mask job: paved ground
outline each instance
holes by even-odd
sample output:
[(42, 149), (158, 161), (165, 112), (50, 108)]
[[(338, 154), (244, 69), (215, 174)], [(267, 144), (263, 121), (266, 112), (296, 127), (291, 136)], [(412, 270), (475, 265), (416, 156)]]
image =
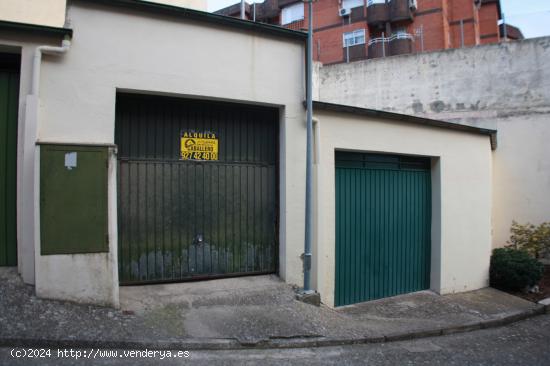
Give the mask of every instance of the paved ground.
[(97, 358), (93, 360), (57, 357), (57, 350), (52, 350), (54, 356), (38, 359), (21, 358), (17, 359), (10, 357), (11, 348), (0, 348), (0, 364), (7, 365), (144, 365), (259, 365), (265, 366), (274, 365), (436, 365), (463, 366), (468, 365), (529, 366), (550, 365), (550, 315), (543, 315), (507, 326), (439, 337), (421, 339), (410, 341), (351, 346), (325, 347), (310, 349), (259, 350), (217, 351), (189, 351), (189, 357), (162, 359), (158, 356), (154, 358), (121, 358), (123, 350), (114, 350), (120, 358)]
[(335, 310), (323, 306), (319, 308), (296, 301), (294, 290), (274, 276), (263, 276), (190, 283), (121, 288), (121, 310), (38, 299), (33, 295), (33, 287), (23, 284), (13, 269), (0, 269), (0, 343), (5, 345), (38, 343), (91, 345), (100, 342), (103, 347), (132, 347), (136, 345), (151, 347), (212, 348), (286, 345), (305, 341), (301, 345), (322, 344), (337, 344), (341, 340), (347, 342), (358, 339), (391, 340), (404, 334), (421, 333), (435, 334), (443, 329), (466, 328), (479, 328), (481, 323), (497, 325), (501, 319), (532, 313), (542, 308), (537, 305), (492, 289), (487, 289), (456, 295), (440, 296), (430, 292), (422, 292), (340, 308)]

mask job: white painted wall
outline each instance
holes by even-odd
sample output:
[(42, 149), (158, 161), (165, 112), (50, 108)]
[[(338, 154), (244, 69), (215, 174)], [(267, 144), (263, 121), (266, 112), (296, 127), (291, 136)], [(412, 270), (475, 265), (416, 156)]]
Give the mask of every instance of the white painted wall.
[(65, 22), (66, 0), (2, 0), (0, 3), (0, 20), (15, 22), (32, 24), (56, 27), (63, 27)]
[(149, 0), (152, 2), (160, 3), (181, 7), (188, 8), (205, 11), (207, 10), (207, 1), (205, 0)]
[(0, 52), (16, 53), (21, 55), (20, 95), (19, 99), (18, 118), (17, 167), (17, 242), (18, 270), (25, 283), (34, 284), (35, 280), (34, 247), (35, 236), (34, 217), (35, 205), (33, 200), (34, 184), (34, 157), (37, 132), (36, 119), (26, 120), (27, 110), (32, 114), (36, 112), (37, 101), (28, 97), (31, 87), (32, 63), (35, 48), (39, 45), (46, 45), (58, 46), (61, 42), (60, 37), (46, 37), (42, 35), (20, 34), (13, 32), (5, 32), (0, 37)]
[(377, 152), (426, 156), (433, 158), (432, 179), (433, 210), (432, 219), (432, 265), (431, 290), (444, 294), (474, 290), (488, 286), (488, 274), (491, 245), (492, 165), (492, 153), (488, 136), (372, 118), (324, 111), (314, 111), (320, 126), (320, 152), (317, 185), (319, 191), (318, 200), (319, 213), (317, 232), (316, 283), (323, 302), (330, 306), (334, 306), (335, 270), (335, 167), (334, 150), (348, 150), (362, 152)]
[[(305, 111), (301, 103), (304, 97), (304, 42), (268, 36), (215, 25), (147, 14), (119, 8), (74, 1), (68, 12), (68, 18), (75, 30), (71, 50), (63, 58), (44, 56), (42, 67), (39, 116), (39, 139), (43, 141), (73, 143), (114, 143), (116, 90), (130, 90), (150, 93), (266, 104), (281, 107), (281, 168), (280, 241), (281, 251), (280, 276), (290, 283), (300, 284), (302, 280), (301, 252), (304, 234)], [(37, 293), (45, 297), (118, 305), (116, 266), (116, 204), (110, 204), (110, 254), (42, 256), (36, 253)], [(112, 176), (109, 193), (110, 203), (117, 198)]]
[(509, 238), (512, 220), (537, 224), (550, 219), (550, 143), (550, 37), (468, 48), (394, 57), (319, 67), (317, 100), (377, 109), (490, 128), (498, 130), (499, 146), (495, 153), (494, 166), (493, 247), (503, 246)]

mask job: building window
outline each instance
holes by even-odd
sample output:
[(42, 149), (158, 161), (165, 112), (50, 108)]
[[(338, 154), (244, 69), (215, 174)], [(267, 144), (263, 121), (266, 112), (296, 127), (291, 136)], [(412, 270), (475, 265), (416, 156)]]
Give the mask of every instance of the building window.
[(304, 2), (299, 2), (283, 8), (281, 14), (281, 25), (284, 25), (304, 19)]
[(343, 0), (342, 4), (342, 8), (347, 9), (351, 9), (364, 6), (364, 0)]
[(350, 47), (355, 45), (364, 44), (365, 44), (365, 29), (360, 29), (350, 32), (344, 33), (343, 36), (343, 47)]

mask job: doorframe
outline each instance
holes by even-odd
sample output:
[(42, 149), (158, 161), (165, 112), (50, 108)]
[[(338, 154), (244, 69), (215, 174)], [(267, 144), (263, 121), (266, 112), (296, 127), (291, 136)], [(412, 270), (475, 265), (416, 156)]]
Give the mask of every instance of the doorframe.
[[(276, 252), (273, 258), (275, 262), (275, 272), (269, 271), (258, 273), (236, 273), (232, 275), (221, 275), (199, 276), (183, 280), (154, 280), (137, 283), (120, 283), (119, 268), (119, 248), (118, 241), (119, 219), (119, 209), (118, 205), (120, 176), (118, 169), (119, 165), (118, 150), (113, 154), (112, 166), (114, 166), (114, 192), (112, 192), (113, 202), (112, 206), (110, 205), (113, 219), (109, 219), (112, 224), (111, 228), (110, 241), (115, 243), (114, 267), (116, 274), (115, 281), (118, 292), (119, 286), (140, 286), (153, 284), (174, 283), (201, 281), (219, 279), (274, 274), (284, 279), (281, 273), (281, 263), (285, 260), (281, 253), (285, 253), (286, 242), (282, 239), (286, 229), (282, 220), (284, 212), (284, 202), (281, 192), (281, 177), (284, 172), (284, 152), (281, 147), (281, 142), (285, 141), (284, 134), (284, 106), (264, 103), (192, 95), (150, 91), (121, 88), (117, 88), (115, 95), (115, 109), (118, 95), (137, 95), (163, 98), (204, 101), (215, 103), (229, 103), (237, 105), (268, 108), (273, 109), (275, 132), (273, 138), (275, 153), (274, 179), (275, 183), (275, 209), (275, 241), (274, 245)], [(113, 133), (115, 139), (117, 123), (115, 113)]]
[[(21, 249), (19, 245), (19, 222), (20, 184), (19, 175), (20, 171), (19, 150), (21, 145), (19, 141), (22, 135), (20, 130), (23, 126), (20, 122), (22, 115), (21, 105), (22, 95), (21, 91), (22, 69), (22, 52), (21, 47), (2, 45), (0, 45), (0, 59), (3, 61), (0, 64), (0, 69), (9, 72), (13, 72), (17, 74), (17, 94), (15, 140), (15, 161), (13, 162), (15, 165), (15, 176), (13, 177), (15, 181), (15, 191), (13, 192), (15, 199), (15, 215), (14, 220), (15, 218), (15, 262), (13, 266), (17, 266), (18, 270), (21, 268), (21, 264), (23, 257), (20, 252)], [(6, 67), (1, 66), (6, 62)], [(9, 58), (4, 61), (4, 57)], [(12, 61), (8, 59), (12, 57)]]

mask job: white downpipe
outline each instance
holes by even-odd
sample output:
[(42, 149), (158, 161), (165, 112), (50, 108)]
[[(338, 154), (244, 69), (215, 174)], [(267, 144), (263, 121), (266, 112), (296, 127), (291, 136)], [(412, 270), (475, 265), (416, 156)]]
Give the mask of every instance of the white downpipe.
[(31, 90), (31, 95), (38, 96), (39, 91), (40, 75), (41, 64), (42, 54), (56, 54), (58, 55), (66, 53), (69, 49), (72, 43), (68, 40), (62, 40), (62, 47), (56, 47), (44, 45), (42, 46), (38, 46), (35, 50), (33, 61), (32, 83)]
[(321, 142), (320, 123), (318, 118), (312, 116), (312, 120), (314, 132), (314, 152), (313, 163), (314, 179), (313, 189), (314, 193), (313, 200), (314, 229), (313, 227), (315, 248), (312, 248), (313, 257), (312, 268), (314, 288), (319, 292), (320, 288), (319, 279), (319, 265), (320, 252), (322, 247), (321, 234), (321, 226), (322, 212), (321, 201), (322, 203), (321, 194), (321, 166), (320, 162), (321, 152)]
[(38, 137), (39, 94), (41, 61), (43, 53), (48, 54), (65, 54), (71, 46), (70, 40), (63, 40), (61, 47), (56, 47), (44, 45), (36, 47), (33, 58), (31, 88), (25, 102), (25, 116), (21, 160), (18, 164), (20, 168), (21, 186), (19, 201), (21, 206), (20, 211), (20, 218), (18, 228), (21, 246), (20, 254), (25, 256), (27, 265), (25, 271), (25, 282), (35, 284), (37, 293), (40, 289), (40, 251), (39, 178), (39, 151), (36, 145)]
[(320, 158), (320, 126), (319, 119), (313, 116), (312, 120), (314, 128), (314, 143), (315, 147), (314, 158), (314, 164), (319, 164)]

